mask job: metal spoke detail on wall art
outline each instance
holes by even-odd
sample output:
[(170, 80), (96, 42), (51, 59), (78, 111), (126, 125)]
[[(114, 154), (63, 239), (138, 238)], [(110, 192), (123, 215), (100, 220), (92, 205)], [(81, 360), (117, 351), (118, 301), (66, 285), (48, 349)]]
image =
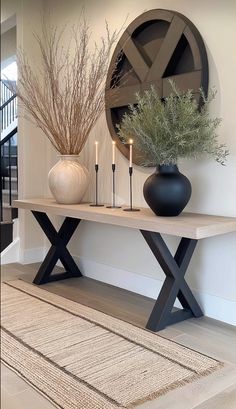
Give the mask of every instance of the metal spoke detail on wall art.
[[(208, 87), (208, 64), (205, 46), (201, 36), (196, 27), (184, 16), (176, 12), (156, 9), (148, 11), (137, 18), (130, 24), (123, 34), (114, 52), (110, 65), (107, 78), (105, 95), (106, 103), (106, 114), (107, 122), (111, 136), (117, 143), (119, 149), (128, 159), (129, 149), (121, 142), (117, 133), (116, 124), (119, 124), (123, 115), (128, 109), (128, 104), (135, 104), (137, 92), (142, 93), (153, 85), (163, 99), (171, 93), (171, 88), (168, 80), (172, 79), (181, 91), (193, 90), (197, 100), (200, 105), (199, 90), (201, 86), (206, 94)], [(141, 164), (141, 157), (134, 150), (134, 163)]]

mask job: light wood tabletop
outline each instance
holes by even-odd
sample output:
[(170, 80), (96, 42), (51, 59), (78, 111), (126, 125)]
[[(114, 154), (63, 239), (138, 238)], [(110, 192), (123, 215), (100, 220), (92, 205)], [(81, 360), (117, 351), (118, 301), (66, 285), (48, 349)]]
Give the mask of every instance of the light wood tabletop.
[(57, 204), (53, 198), (35, 198), (31, 199), (13, 200), (13, 207), (28, 210), (41, 212), (68, 217), (77, 218), (84, 220), (110, 224), (120, 226), (155, 232), (194, 239), (200, 239), (228, 233), (236, 231), (236, 217), (231, 217), (217, 216), (194, 213), (183, 213), (176, 217), (158, 217), (148, 208), (141, 208), (139, 212), (125, 212), (121, 209), (109, 209), (105, 207), (92, 207), (87, 203), (71, 205)]

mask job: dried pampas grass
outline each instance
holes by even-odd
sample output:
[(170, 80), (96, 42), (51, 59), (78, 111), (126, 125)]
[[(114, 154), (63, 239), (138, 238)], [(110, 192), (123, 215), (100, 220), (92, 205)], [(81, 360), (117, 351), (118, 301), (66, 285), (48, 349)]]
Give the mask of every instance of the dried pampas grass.
[(106, 22), (106, 35), (100, 39), (100, 45), (91, 41), (91, 30), (84, 16), (80, 20), (78, 27), (71, 28), (68, 48), (63, 46), (65, 30), (51, 25), (42, 18), (42, 31), (40, 35), (33, 33), (40, 50), (40, 65), (35, 68), (34, 64), (30, 62), (30, 58), (22, 50), (18, 54), (18, 62), (19, 78), (16, 92), (26, 111), (27, 118), (33, 121), (44, 133), (57, 151), (61, 154), (79, 154), (83, 148), (90, 132), (104, 109), (104, 93), (106, 76), (112, 49), (120, 32), (115, 31), (111, 34)]

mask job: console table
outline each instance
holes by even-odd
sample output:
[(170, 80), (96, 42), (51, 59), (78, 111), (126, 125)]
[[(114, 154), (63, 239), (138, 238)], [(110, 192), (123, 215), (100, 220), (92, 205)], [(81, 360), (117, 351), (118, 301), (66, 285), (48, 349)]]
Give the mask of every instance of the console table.
[[(51, 243), (50, 249), (40, 267), (33, 282), (38, 285), (63, 279), (83, 276), (66, 247), (81, 220), (91, 221), (139, 229), (141, 233), (161, 267), (166, 277), (153, 309), (147, 323), (146, 328), (153, 331), (158, 331), (171, 324), (176, 323), (191, 317), (199, 317), (203, 315), (202, 311), (184, 277), (198, 240), (218, 235), (236, 231), (236, 218), (187, 213), (183, 213), (177, 217), (156, 217), (150, 209), (144, 208), (139, 212), (125, 212), (121, 209), (109, 209), (105, 207), (90, 207), (89, 204), (67, 205), (57, 204), (53, 199), (35, 198), (37, 199), (14, 200), (13, 206), (21, 209), (30, 210)], [(171, 253), (160, 234), (167, 234), (181, 237), (177, 250), (173, 257)], [(65, 220), (57, 233), (46, 213), (50, 214), (64, 216)], [(58, 260), (62, 262), (66, 272), (59, 274), (51, 274)], [(183, 308), (172, 313), (173, 306), (177, 297)]]

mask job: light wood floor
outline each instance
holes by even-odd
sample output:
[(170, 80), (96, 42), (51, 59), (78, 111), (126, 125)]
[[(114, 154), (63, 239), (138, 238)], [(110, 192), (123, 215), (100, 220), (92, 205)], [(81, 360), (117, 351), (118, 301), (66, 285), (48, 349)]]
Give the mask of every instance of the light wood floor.
[[(236, 328), (208, 318), (204, 317), (198, 319), (192, 319), (172, 326), (160, 332), (161, 335), (225, 362), (224, 368), (196, 382), (173, 391), (155, 401), (149, 402), (139, 406), (140, 409), (236, 409)], [(93, 280), (84, 277), (80, 279), (73, 279), (44, 285), (43, 288), (60, 295), (89, 306), (132, 323), (139, 326), (144, 327), (153, 305), (154, 301), (145, 297)], [(1, 409), (52, 409), (55, 407), (9, 369), (1, 365)], [(6, 281), (19, 277), (31, 281), (37, 270), (38, 264), (29, 265), (11, 264), (2, 267), (1, 280)]]

